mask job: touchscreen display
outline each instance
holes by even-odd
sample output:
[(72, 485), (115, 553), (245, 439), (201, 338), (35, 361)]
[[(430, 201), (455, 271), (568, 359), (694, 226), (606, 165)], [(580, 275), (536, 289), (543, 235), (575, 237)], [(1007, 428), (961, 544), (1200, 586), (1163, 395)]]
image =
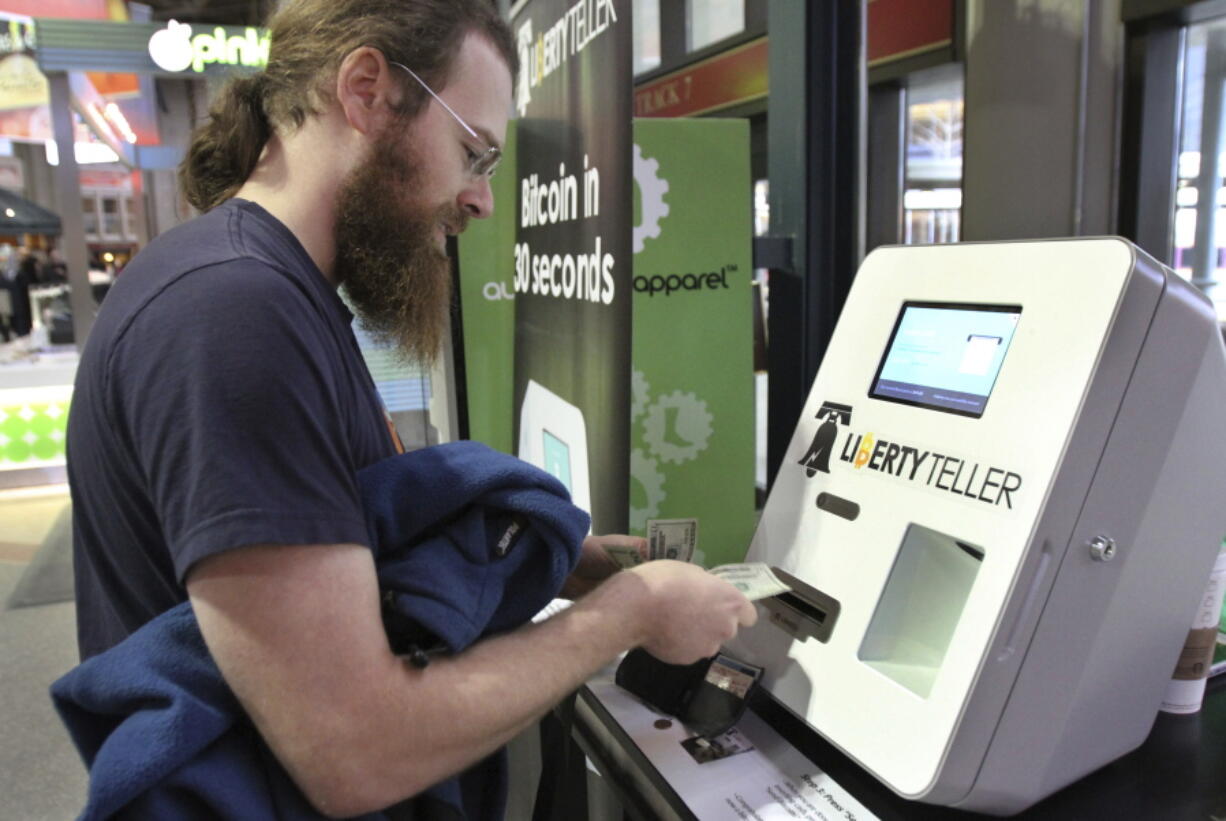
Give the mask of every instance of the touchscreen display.
[(544, 466), (546, 471), (561, 481), (566, 488), (568, 492), (573, 492), (570, 463), (570, 450), (568, 445), (562, 440), (552, 434), (547, 430), (543, 430), (544, 458)]
[(974, 417), (982, 416), (1021, 316), (1021, 306), (965, 305), (910, 302), (904, 304), (870, 390), (870, 397)]

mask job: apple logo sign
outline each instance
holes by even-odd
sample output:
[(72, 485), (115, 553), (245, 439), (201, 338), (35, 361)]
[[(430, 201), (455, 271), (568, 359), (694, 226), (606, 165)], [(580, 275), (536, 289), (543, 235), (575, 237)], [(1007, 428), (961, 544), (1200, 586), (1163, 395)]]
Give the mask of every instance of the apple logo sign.
[(167, 28), (155, 32), (149, 40), (148, 49), (151, 59), (162, 69), (169, 72), (182, 72), (191, 66), (193, 59), (193, 48), (190, 40), (192, 29), (189, 24), (181, 24), (171, 19)]

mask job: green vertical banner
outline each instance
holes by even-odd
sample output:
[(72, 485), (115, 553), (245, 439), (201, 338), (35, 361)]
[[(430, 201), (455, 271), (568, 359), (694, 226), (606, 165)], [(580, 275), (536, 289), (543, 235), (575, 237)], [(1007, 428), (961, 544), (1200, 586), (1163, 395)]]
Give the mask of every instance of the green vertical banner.
[(754, 397), (752, 347), (752, 192), (748, 122), (743, 120), (644, 119), (634, 121), (633, 171), (635, 180), (633, 342), (629, 532), (642, 535), (649, 519), (697, 518), (699, 547), (693, 561), (710, 567), (743, 560), (755, 527), (754, 484)]
[[(514, 346), (515, 326), (514, 269), (516, 174), (505, 170), (490, 181), (496, 204), (492, 218), (472, 221), (458, 240), (460, 302), (462, 321), (469, 437), (506, 453), (514, 454), (513, 422)], [(517, 120), (509, 122), (503, 154), (506, 169), (516, 168)]]

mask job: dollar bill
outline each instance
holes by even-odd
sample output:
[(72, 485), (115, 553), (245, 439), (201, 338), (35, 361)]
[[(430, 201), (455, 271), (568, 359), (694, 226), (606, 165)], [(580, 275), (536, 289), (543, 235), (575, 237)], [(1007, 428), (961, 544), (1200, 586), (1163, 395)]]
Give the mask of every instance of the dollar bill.
[(603, 544), (604, 549), (609, 558), (622, 569), (627, 569), (642, 563), (644, 559), (637, 548), (627, 546), (611, 544)]
[(742, 563), (723, 565), (712, 569), (710, 573), (720, 577), (733, 584), (749, 599), (755, 601), (788, 592), (792, 589), (777, 577), (765, 563)]
[(670, 559), (685, 562), (691, 561), (697, 544), (698, 520), (693, 518), (683, 519), (652, 519), (647, 521), (647, 537), (650, 550), (650, 559)]

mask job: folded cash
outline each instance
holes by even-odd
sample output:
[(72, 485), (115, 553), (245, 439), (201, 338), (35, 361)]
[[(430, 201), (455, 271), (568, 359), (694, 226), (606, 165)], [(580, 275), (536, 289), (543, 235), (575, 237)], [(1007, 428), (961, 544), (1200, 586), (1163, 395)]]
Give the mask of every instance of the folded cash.
[(647, 521), (647, 538), (650, 549), (650, 559), (670, 559), (685, 562), (691, 561), (695, 551), (697, 542), (698, 520), (693, 518), (683, 519), (655, 519)]
[(777, 577), (765, 563), (742, 563), (724, 565), (714, 568), (709, 572), (733, 584), (749, 599), (755, 601), (788, 592), (792, 589)]
[(603, 544), (604, 549), (609, 558), (622, 569), (627, 569), (642, 563), (644, 559), (637, 548), (627, 546), (610, 544)]

